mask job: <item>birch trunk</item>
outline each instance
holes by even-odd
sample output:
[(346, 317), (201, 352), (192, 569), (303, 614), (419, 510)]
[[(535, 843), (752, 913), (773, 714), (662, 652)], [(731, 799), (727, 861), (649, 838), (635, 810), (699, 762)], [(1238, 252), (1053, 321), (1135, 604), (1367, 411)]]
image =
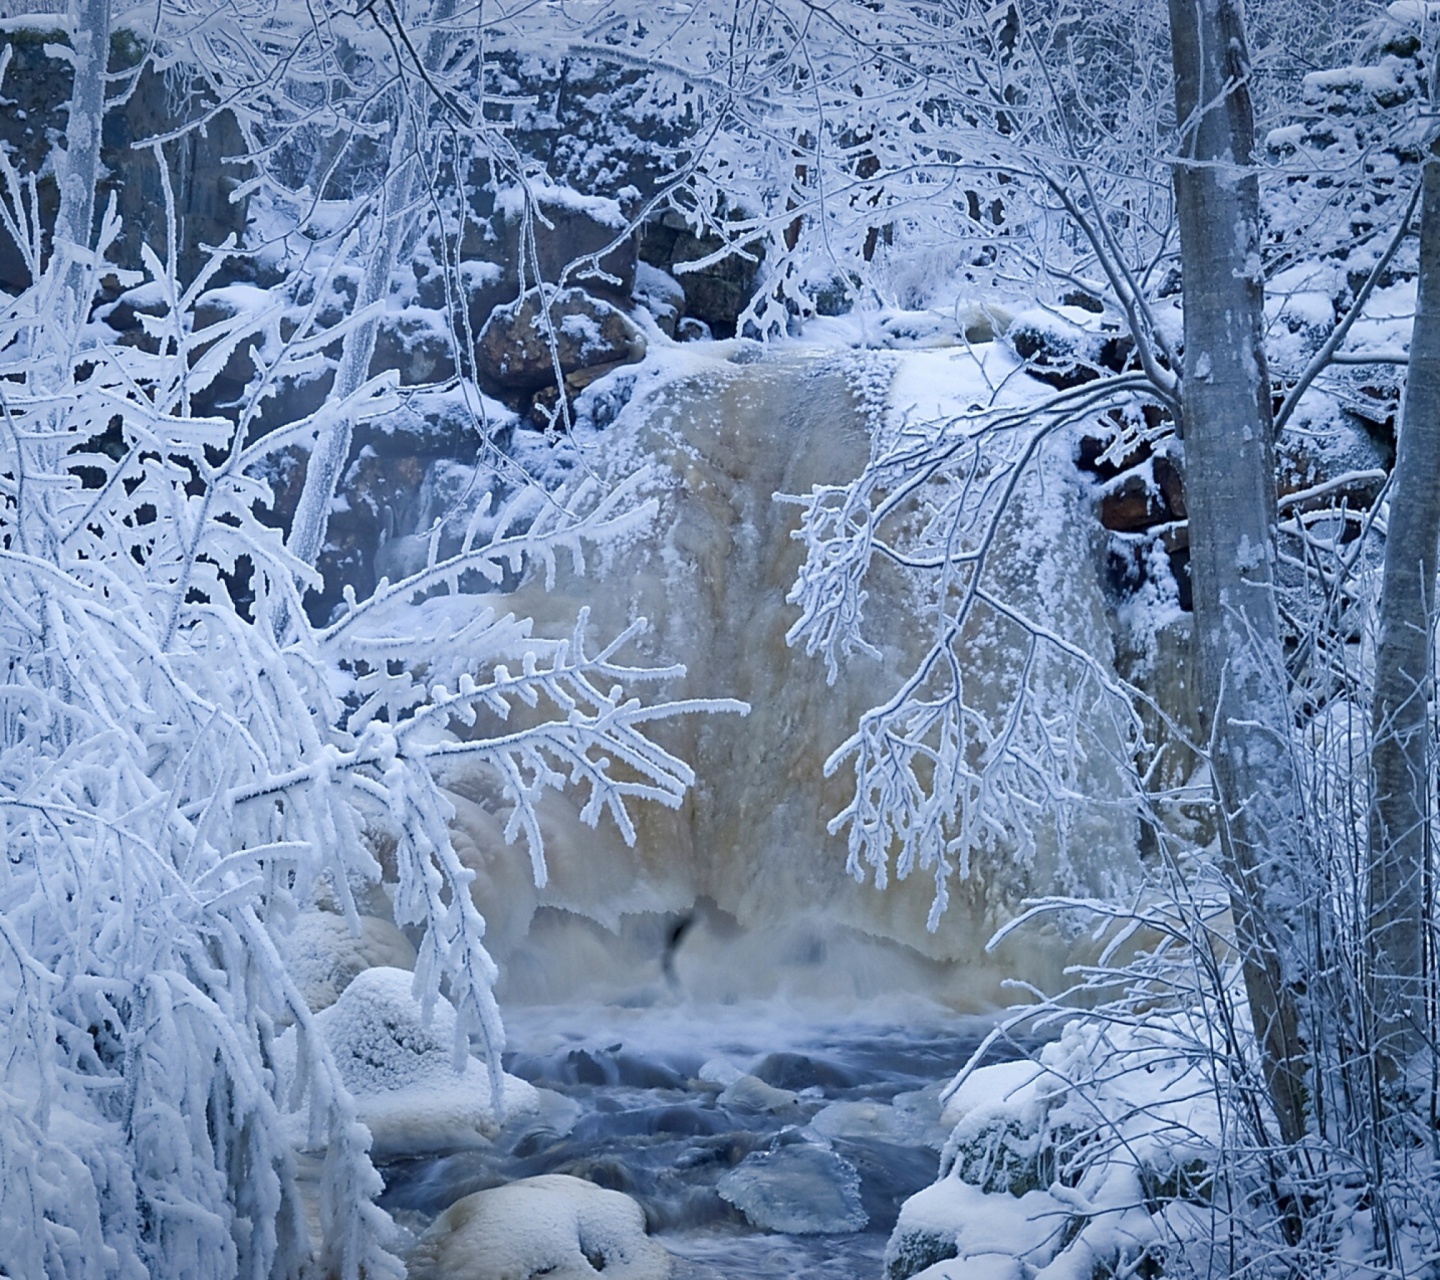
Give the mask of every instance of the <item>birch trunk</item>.
[(1305, 1057), (1299, 1017), (1301, 973), (1300, 805), (1278, 611), (1274, 593), (1276, 502), (1271, 395), (1263, 342), (1263, 284), (1260, 272), (1258, 182), (1251, 165), (1254, 131), (1243, 15), (1240, 0), (1169, 0), (1180, 146), (1173, 178), (1179, 218), (1184, 295), (1183, 428), (1185, 446), (1198, 683), (1210, 738), (1210, 764), (1247, 992), (1282, 1142), (1294, 1144), (1306, 1127)]
[(68, 12), (73, 58), (73, 88), (67, 116), (65, 148), (56, 155), (56, 174), (60, 200), (52, 242), (61, 270), (52, 274), (53, 286), (58, 292), (47, 309), (56, 321), (55, 332), (76, 334), (93, 295), (95, 197), (101, 170), (101, 146), (111, 28), (111, 0), (71, 0)]
[[(1429, 704), (1433, 696), (1431, 637), (1437, 567), (1440, 562), (1440, 139), (1432, 140), (1423, 168), (1418, 291), (1388, 521), (1372, 712), (1371, 799), (1368, 896), (1368, 991), (1375, 1047), (1382, 1076), (1394, 1080), (1427, 1044), (1427, 928), (1430, 912)], [(1440, 77), (1432, 70), (1431, 107), (1440, 106)]]

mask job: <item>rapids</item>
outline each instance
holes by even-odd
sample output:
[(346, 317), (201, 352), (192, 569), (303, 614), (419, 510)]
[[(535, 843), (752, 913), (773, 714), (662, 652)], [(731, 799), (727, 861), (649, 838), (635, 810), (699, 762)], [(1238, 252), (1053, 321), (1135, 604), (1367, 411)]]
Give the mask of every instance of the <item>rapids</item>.
[[(682, 1263), (676, 1280), (875, 1277), (901, 1201), (934, 1180), (944, 1139), (939, 1094), (1011, 997), (1006, 979), (1053, 985), (1078, 952), (1075, 940), (1033, 930), (991, 952), (985, 943), (1025, 896), (1059, 890), (1104, 893), (1136, 866), (1137, 838), (1116, 743), (1099, 732), (1072, 785), (1086, 799), (1064, 845), (1054, 819), (1037, 804), (1026, 847), (998, 842), (951, 891), (951, 905), (933, 933), (925, 927), (935, 885), (924, 874), (894, 880), (883, 893), (847, 872), (845, 837), (826, 830), (854, 783), (844, 768), (827, 779), (824, 763), (869, 707), (889, 695), (928, 645), (924, 581), (891, 567), (872, 574), (867, 607), (877, 657), (856, 657), (827, 685), (825, 665), (786, 644), (796, 611), (785, 599), (801, 563), (796, 507), (775, 498), (855, 478), (887, 424), (922, 411), (963, 415), (965, 402), (1013, 372), (1013, 357), (995, 345), (884, 356), (790, 349), (762, 356), (753, 343), (676, 351), (668, 366), (639, 373), (628, 404), (613, 422), (576, 430), (569, 465), (611, 485), (640, 470), (660, 512), (646, 532), (592, 555), (584, 577), (560, 567), (551, 590), (531, 581), (504, 599), (541, 634), (566, 634), (583, 605), (595, 636), (615, 635), (635, 616), (651, 620), (641, 655), (655, 665), (685, 664), (668, 696), (743, 699), (750, 714), (699, 714), (656, 724), (656, 739), (694, 767), (698, 780), (681, 807), (636, 806), (633, 848), (608, 824), (586, 826), (575, 800), (552, 793), (542, 803), (547, 882), (537, 889), (527, 849), (504, 841), (505, 804), (480, 773), (450, 776), (456, 848), (477, 874), (473, 889), (501, 975), (496, 991), (510, 1036), (505, 1069), (542, 1089), (541, 1112), (511, 1122), (492, 1149), (388, 1164), (384, 1204), (414, 1232), (462, 1195), (536, 1175), (569, 1173), (637, 1198), (655, 1235)], [(1015, 608), (1083, 644), (1094, 667), (1113, 668), (1114, 644), (1090, 502), (1066, 455), (1036, 468), (996, 528), (992, 587)], [(965, 636), (978, 716), (1002, 724), (1025, 638), (997, 613), (980, 617)], [(1061, 659), (1054, 672), (1057, 699), (1071, 674)]]
[[(401, 1224), (418, 1232), (440, 1210), (468, 1193), (539, 1174), (566, 1173), (630, 1194), (643, 1206), (650, 1232), (677, 1258), (675, 1280), (860, 1280), (879, 1276), (885, 1244), (903, 1199), (933, 1181), (946, 1131), (940, 1124), (939, 1091), (987, 1029), (985, 1018), (956, 1018), (925, 1002), (899, 997), (887, 1007), (852, 1008), (846, 1015), (774, 1002), (637, 1009), (595, 1006), (512, 1009), (506, 1069), (543, 1089), (541, 1112), (511, 1122), (492, 1149), (385, 1164), (385, 1205)], [(833, 1206), (849, 1183), (855, 1186), (860, 1229), (834, 1229)], [(779, 1207), (786, 1231), (757, 1227), (736, 1202), (763, 1221)]]

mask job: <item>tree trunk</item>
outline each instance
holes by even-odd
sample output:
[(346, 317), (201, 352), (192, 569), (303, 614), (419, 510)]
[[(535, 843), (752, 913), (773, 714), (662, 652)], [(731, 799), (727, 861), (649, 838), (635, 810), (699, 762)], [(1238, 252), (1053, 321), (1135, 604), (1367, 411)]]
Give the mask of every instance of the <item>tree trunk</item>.
[(66, 147), (56, 156), (56, 175), (60, 199), (52, 243), (62, 269), (53, 279), (60, 296), (51, 300), (50, 311), (59, 333), (73, 333), (84, 318), (93, 296), (94, 266), (89, 257), (94, 246), (95, 195), (101, 172), (101, 145), (111, 28), (110, 0), (71, 0), (68, 13), (73, 50), (73, 88), (66, 121)]
[[(1433, 139), (1422, 171), (1421, 233), (1418, 290), (1399, 440), (1390, 498), (1372, 713), (1371, 800), (1368, 899), (1368, 995), (1374, 1030), (1374, 1044), (1382, 1074), (1393, 1081), (1426, 1045), (1426, 941), (1429, 912), (1428, 871), (1430, 852), (1428, 705), (1433, 695), (1431, 637), (1437, 567), (1440, 562), (1440, 139)], [(1432, 54), (1431, 108), (1440, 104), (1440, 81)]]
[(1263, 285), (1260, 272), (1258, 182), (1251, 164), (1254, 128), (1242, 7), (1238, 0), (1169, 0), (1180, 147), (1174, 171), (1184, 290), (1183, 433), (1185, 446), (1198, 683), (1210, 737), (1210, 763), (1247, 993), (1281, 1139), (1289, 1145), (1303, 1137), (1306, 1123), (1305, 1060), (1299, 1012), (1302, 969), (1301, 813), (1278, 611), (1274, 593), (1276, 501), (1271, 395), (1264, 349)]
[[(382, 224), (374, 246), (368, 250), (355, 303), (356, 311), (383, 303), (388, 295), (389, 282), (399, 259), (401, 242), (408, 237), (410, 229), (403, 217), (414, 195), (415, 141), (402, 101), (390, 159), (388, 187), (378, 200), (378, 221)], [(315, 565), (323, 548), (329, 516), (350, 450), (354, 423), (349, 414), (342, 414), (319, 434), (308, 461), (305, 479), (288, 538), (288, 548), (303, 564)], [(366, 381), (375, 349), (379, 325), (378, 318), (370, 318), (346, 333), (330, 397), (340, 401), (354, 394)]]

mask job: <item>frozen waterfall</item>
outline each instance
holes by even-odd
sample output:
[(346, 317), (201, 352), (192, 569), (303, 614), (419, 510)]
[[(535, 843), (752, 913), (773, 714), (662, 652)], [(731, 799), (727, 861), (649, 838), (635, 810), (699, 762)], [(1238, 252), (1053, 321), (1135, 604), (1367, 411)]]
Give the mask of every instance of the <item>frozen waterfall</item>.
[[(501, 1003), (626, 996), (642, 1000), (673, 989), (700, 1000), (779, 994), (847, 999), (911, 990), (972, 1010), (1003, 1001), (1002, 978), (1054, 981), (1069, 944), (1033, 933), (988, 955), (984, 943), (1028, 894), (1112, 889), (1136, 866), (1136, 842), (1119, 743), (1099, 733), (1071, 788), (1085, 798), (1070, 823), (1064, 852), (1055, 819), (1041, 812), (1030, 831), (1034, 844), (1019, 863), (1004, 841), (951, 889), (951, 904), (933, 934), (925, 927), (935, 885), (918, 873), (880, 890), (847, 874), (845, 835), (827, 833), (827, 823), (846, 803), (854, 779), (844, 767), (827, 780), (823, 764), (866, 710), (891, 692), (928, 643), (923, 584), (898, 570), (872, 576), (866, 614), (880, 658), (855, 656), (829, 687), (824, 664), (785, 643), (797, 611), (785, 601), (804, 553), (793, 536), (798, 508), (774, 498), (857, 476), (886, 420), (953, 401), (987, 348), (914, 351), (884, 359), (790, 348), (762, 355), (754, 343), (683, 349), (682, 366), (640, 380), (627, 407), (605, 429), (577, 433), (578, 463), (608, 484), (648, 465), (647, 491), (660, 498), (660, 513), (647, 535), (615, 549), (581, 581), (561, 571), (553, 591), (524, 585), (507, 604), (559, 635), (586, 603), (596, 635), (614, 635), (635, 615), (650, 619), (645, 657), (687, 667), (677, 697), (735, 697), (751, 705), (749, 715), (696, 715), (659, 727), (659, 739), (694, 767), (699, 780), (680, 810), (638, 805), (634, 848), (607, 822), (592, 830), (564, 796), (544, 802), (548, 885), (534, 888), (527, 851), (501, 839), (504, 814), (482, 777), (455, 777), (457, 848), (478, 873), (475, 890), (502, 973)], [(1106, 670), (1114, 664), (1093, 517), (1066, 458), (1024, 480), (996, 532), (991, 583), (1010, 605), (1075, 640)], [(997, 725), (1004, 717), (1022, 647), (1012, 622), (982, 614), (964, 640), (966, 661)], [(1061, 662), (1052, 674), (1058, 715), (1069, 674)]]

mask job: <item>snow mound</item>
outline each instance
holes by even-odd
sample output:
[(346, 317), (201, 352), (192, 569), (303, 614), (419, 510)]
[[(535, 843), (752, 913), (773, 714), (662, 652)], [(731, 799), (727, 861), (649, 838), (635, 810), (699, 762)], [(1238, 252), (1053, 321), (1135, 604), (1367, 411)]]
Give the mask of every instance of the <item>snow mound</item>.
[(720, 1105), (756, 1113), (778, 1114), (796, 1109), (799, 1105), (798, 1095), (792, 1091), (776, 1088), (752, 1075), (745, 1074), (739, 1076), (726, 1085), (719, 1097)]
[[(486, 1145), (497, 1133), (502, 1119), (492, 1098), (488, 1071), (478, 1059), (470, 1058), (459, 1073), (454, 1066), (455, 1011), (448, 1001), (438, 998), (428, 1023), (412, 991), (413, 975), (399, 968), (377, 967), (358, 974), (332, 1006), (315, 1016), (346, 1084), (356, 1099), (358, 1117), (372, 1132), (372, 1153), (378, 1157), (456, 1150)], [(527, 1082), (506, 1074), (503, 1078), (505, 1111), (512, 1116), (538, 1110), (538, 1091)]]
[(417, 956), (413, 945), (392, 922), (376, 917), (360, 917), (358, 934), (344, 917), (331, 911), (301, 912), (290, 931), (277, 939), (277, 946), (288, 970), (312, 1012), (330, 1007), (360, 972), (379, 966), (412, 971)]
[[(1194, 1050), (1212, 1015), (1199, 1009), (1151, 1015), (1147, 1022), (1133, 1025), (1072, 1022), (1031, 1061), (996, 1063), (963, 1074), (950, 1089), (942, 1119), (955, 1127), (943, 1155), (941, 1180), (905, 1201), (886, 1250), (885, 1280), (1024, 1275), (1034, 1280), (1072, 1280), (1077, 1276), (1135, 1274), (1171, 1254), (1197, 1246), (1191, 1263), (1203, 1271), (1212, 1243), (1217, 1154), (1222, 1142), (1222, 1118), (1215, 1105), (1216, 1088)], [(1006, 1268), (1016, 1259), (1024, 1266), (1019, 1272)]]
[(606, 1280), (665, 1280), (673, 1271), (668, 1253), (646, 1235), (643, 1209), (630, 1197), (567, 1175), (544, 1175), (479, 1192), (459, 1200), (442, 1213), (420, 1239), (408, 1260), (408, 1280), (553, 1280), (581, 1280), (603, 1274)]

